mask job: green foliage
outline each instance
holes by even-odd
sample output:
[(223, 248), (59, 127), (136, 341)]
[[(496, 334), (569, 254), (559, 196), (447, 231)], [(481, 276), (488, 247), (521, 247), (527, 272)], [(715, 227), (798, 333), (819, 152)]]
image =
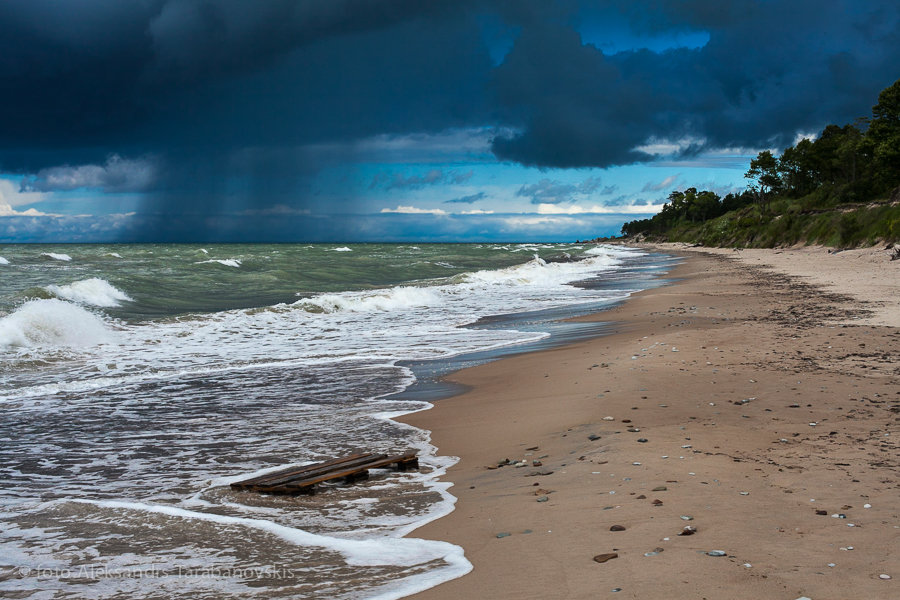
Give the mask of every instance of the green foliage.
[[(900, 109), (900, 84), (900, 79), (880, 93), (870, 120), (860, 119), (853, 125), (828, 125), (815, 140), (803, 139), (777, 156), (768, 151), (761, 152), (752, 160), (745, 176), (750, 183), (744, 192), (719, 198), (715, 193), (694, 188), (672, 192), (660, 213), (651, 218), (624, 223), (622, 231), (625, 236), (643, 235), (653, 240), (680, 241), (716, 246), (748, 246), (769, 247), (807, 242), (844, 247), (900, 241)], [(885, 200), (894, 190), (892, 200)]]

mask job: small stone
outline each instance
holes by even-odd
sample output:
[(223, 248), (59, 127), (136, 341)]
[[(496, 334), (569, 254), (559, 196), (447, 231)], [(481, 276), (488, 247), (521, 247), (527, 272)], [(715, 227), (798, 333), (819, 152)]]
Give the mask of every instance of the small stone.
[(533, 460), (532, 462), (532, 466), (537, 467), (542, 466), (542, 462), (539, 460)]
[(604, 554), (599, 554), (593, 557), (593, 560), (598, 563), (604, 563), (608, 561), (619, 557), (617, 553), (602, 553)]
[(815, 513), (817, 515), (827, 515), (829, 511), (825, 510), (816, 510)]
[(614, 525), (610, 527), (610, 531), (625, 531), (626, 529), (624, 526), (620, 525)]
[(881, 574), (880, 573), (879, 578), (883, 580), (889, 580), (893, 578), (890, 575), (886, 574)]
[(654, 488), (650, 491), (658, 492), (661, 491), (667, 491), (667, 487), (665, 486), (658, 486)]
[(638, 496), (637, 495), (636, 499), (644, 499), (648, 498), (644, 495), (642, 494)]
[(868, 509), (872, 507), (872, 505), (867, 503), (863, 505), (864, 510), (865, 509)]
[(743, 566), (747, 568), (751, 568), (752, 566), (752, 564), (750, 563), (744, 563)]
[(536, 499), (537, 502), (546, 502), (550, 499), (546, 496), (541, 496)]
[(725, 551), (717, 550), (707, 551), (708, 556), (718, 557), (727, 556), (727, 554)]
[(508, 532), (502, 532), (497, 534), (496, 533), (496, 538), (503, 538), (508, 537), (512, 534)]
[(637, 466), (639, 466), (643, 463), (639, 462), (633, 462), (632, 465)]
[(663, 502), (662, 501), (658, 499), (654, 499), (651, 503), (655, 506), (662, 506), (663, 504)]
[(682, 531), (677, 535), (681, 536), (690, 536), (695, 534), (699, 531), (696, 527), (692, 526), (688, 526), (684, 527)]
[(588, 439), (591, 441), (595, 441), (601, 439), (601, 436), (594, 434), (592, 434), (588, 436)]
[(681, 514), (680, 519), (687, 521), (692, 521), (694, 517), (686, 515), (682, 515)]
[(640, 438), (636, 440), (638, 441), (636, 442), (643, 443), (647, 443), (649, 440), (646, 438)]
[(836, 563), (827, 563), (827, 566), (832, 568), (836, 566)]
[(618, 592), (622, 591), (622, 588), (617, 588), (619, 587), (611, 589), (611, 592)]
[(635, 432), (640, 432), (640, 430), (641, 429), (632, 427), (633, 428), (628, 428), (627, 431), (630, 432), (634, 433)]
[(740, 495), (745, 496), (747, 496), (751, 493), (744, 491), (742, 491), (741, 490)]
[(606, 421), (613, 421), (615, 420), (614, 417), (610, 416), (603, 417), (603, 420)]

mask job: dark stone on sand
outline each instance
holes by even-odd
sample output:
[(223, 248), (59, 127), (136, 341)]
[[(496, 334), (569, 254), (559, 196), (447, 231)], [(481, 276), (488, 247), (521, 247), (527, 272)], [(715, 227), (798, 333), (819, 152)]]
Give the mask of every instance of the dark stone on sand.
[(592, 434), (588, 436), (588, 439), (591, 441), (595, 441), (601, 439), (601, 436), (594, 434)]
[(546, 496), (542, 496), (536, 499), (537, 502), (546, 502), (550, 499)]
[(640, 430), (641, 429), (631, 427), (633, 428), (630, 428), (626, 431), (634, 433), (635, 432), (639, 432)]
[(642, 443), (647, 443), (649, 440), (646, 438), (639, 438), (637, 441), (637, 442)]
[(502, 538), (511, 536), (511, 533), (507, 532), (503, 532), (496, 534), (495, 538)]
[(826, 516), (828, 515), (828, 511), (826, 510), (817, 510), (814, 512), (818, 515)]
[(642, 494), (638, 496), (637, 495), (636, 499), (644, 499), (648, 498), (644, 495)]
[(677, 535), (682, 536), (689, 536), (694, 535), (698, 531), (696, 527), (694, 526), (687, 526), (683, 528), (683, 530)]
[(624, 526), (620, 525), (614, 525), (610, 527), (610, 531), (625, 531), (626, 529)]
[(667, 487), (665, 486), (658, 486), (654, 488), (650, 491), (658, 492), (659, 491), (667, 491)]
[(663, 502), (662, 501), (658, 499), (654, 499), (651, 503), (655, 506), (662, 506), (663, 504)]
[(604, 554), (599, 554), (593, 557), (593, 561), (600, 563), (604, 563), (608, 561), (619, 557), (617, 553), (602, 553)]

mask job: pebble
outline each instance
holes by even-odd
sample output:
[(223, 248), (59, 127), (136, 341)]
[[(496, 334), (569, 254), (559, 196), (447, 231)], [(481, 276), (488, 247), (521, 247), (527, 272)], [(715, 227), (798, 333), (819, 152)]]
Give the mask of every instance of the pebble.
[(639, 466), (643, 463), (639, 462), (633, 462), (632, 465), (637, 466)]
[(648, 441), (648, 439), (646, 438), (641, 438), (637, 439), (637, 442), (642, 443), (647, 443)]
[(658, 499), (654, 499), (651, 503), (655, 506), (659, 506), (663, 505), (663, 503), (662, 501)]
[(725, 551), (717, 550), (713, 550), (706, 553), (709, 556), (718, 557), (727, 556), (727, 554)]
[(614, 553), (607, 553), (599, 554), (593, 557), (593, 560), (598, 563), (604, 563), (608, 561), (613, 559), (618, 558), (618, 554), (613, 552)]
[(658, 492), (659, 491), (667, 491), (667, 487), (665, 486), (658, 486), (654, 488), (650, 491)]
[(588, 436), (588, 439), (591, 441), (595, 441), (601, 439), (601, 436), (594, 434), (592, 434)]
[(535, 500), (538, 502), (546, 502), (550, 499), (546, 496), (542, 496), (538, 498)]
[(696, 527), (692, 526), (687, 526), (683, 528), (683, 530), (677, 535), (682, 536), (687, 536), (694, 535), (698, 531)]
[(681, 514), (680, 519), (687, 521), (692, 521), (694, 517), (686, 515), (682, 515)]
[(827, 563), (827, 566), (832, 568), (836, 566), (836, 563)]
[(880, 573), (879, 578), (883, 580), (889, 580), (893, 578), (890, 575), (886, 574), (881, 574)]
[(747, 496), (751, 493), (744, 491), (742, 491), (741, 490), (740, 495), (745, 496)]
[(624, 526), (620, 525), (614, 525), (610, 527), (610, 531), (625, 531), (626, 529)]
[(511, 533), (507, 532), (502, 532), (497, 534), (496, 533), (496, 538), (503, 538), (511, 536)]
[(747, 568), (752, 568), (752, 564), (750, 563), (744, 563), (743, 566)]
[(610, 416), (603, 417), (603, 420), (606, 421), (613, 421), (615, 420), (614, 417)]
[(868, 509), (872, 507), (872, 505), (867, 503), (863, 505), (864, 510), (865, 509)]
[(622, 591), (622, 588), (617, 588), (619, 587), (611, 589), (611, 592), (618, 592)]
[(685, 449), (692, 448), (692, 445), (688, 444), (686, 445), (682, 445), (681, 448)]
[(633, 428), (628, 428), (627, 431), (630, 432), (634, 433), (635, 432), (640, 432), (640, 430), (641, 429), (632, 427)]

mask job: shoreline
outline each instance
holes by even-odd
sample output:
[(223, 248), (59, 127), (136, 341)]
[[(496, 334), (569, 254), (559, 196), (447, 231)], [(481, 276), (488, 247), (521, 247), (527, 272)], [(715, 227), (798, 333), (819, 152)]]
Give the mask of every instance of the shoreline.
[[(457, 500), (454, 512), (415, 530), (415, 537), (448, 541), (463, 547), (474, 571), (419, 594), (415, 598), (498, 597), (657, 597), (664, 588), (667, 597), (888, 598), (896, 595), (900, 518), (896, 504), (897, 482), (897, 369), (891, 362), (900, 344), (897, 327), (835, 323), (849, 312), (861, 312), (855, 303), (768, 270), (740, 265), (714, 254), (653, 247), (686, 258), (665, 277), (676, 282), (637, 293), (617, 307), (579, 319), (615, 322), (611, 334), (570, 345), (511, 357), (454, 373), (448, 379), (469, 391), (437, 402), (432, 410), (404, 415), (401, 421), (429, 431), (440, 454), (461, 458), (446, 474)], [(601, 564), (592, 558), (614, 552), (618, 558)], [(696, 535), (677, 536), (688, 525), (696, 527)], [(496, 466), (506, 458), (528, 466)], [(726, 556), (705, 554), (720, 549)]]

